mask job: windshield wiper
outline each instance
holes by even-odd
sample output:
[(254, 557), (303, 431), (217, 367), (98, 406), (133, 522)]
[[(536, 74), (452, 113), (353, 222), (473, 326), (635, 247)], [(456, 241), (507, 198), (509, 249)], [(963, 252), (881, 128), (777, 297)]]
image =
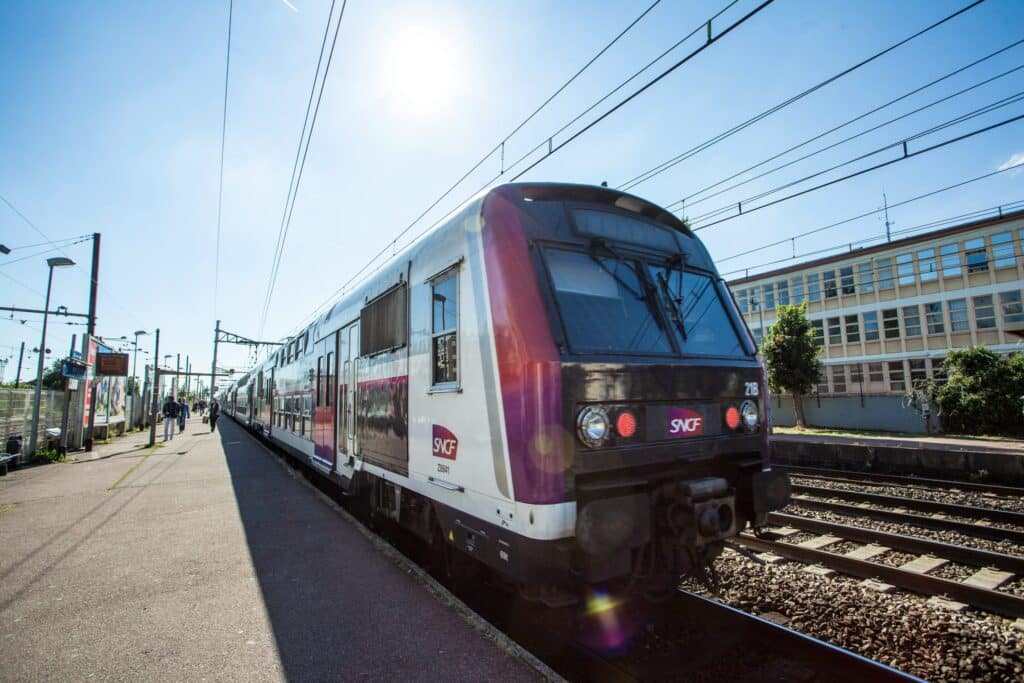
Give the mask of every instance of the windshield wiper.
[(654, 294), (654, 288), (643, 269), (633, 261), (620, 254), (601, 239), (597, 238), (591, 240), (591, 248), (597, 247), (605, 250), (611, 257), (615, 259), (616, 265), (623, 264), (632, 271), (643, 289), (643, 293), (637, 292), (614, 271), (608, 268), (602, 260), (590, 250), (587, 251), (588, 256), (597, 263), (600, 268), (610, 276), (627, 291), (639, 300), (644, 302), (653, 318), (664, 331), (666, 331), (661, 309)]
[(679, 330), (685, 343), (687, 336), (684, 317), (682, 312), (683, 300), (683, 277), (685, 261), (685, 255), (677, 254), (668, 259), (665, 266), (665, 272), (669, 274), (674, 266), (678, 266), (679, 277), (677, 291), (673, 296), (668, 280), (665, 274), (661, 272), (657, 272), (657, 279), (663, 295), (670, 304), (671, 317)]

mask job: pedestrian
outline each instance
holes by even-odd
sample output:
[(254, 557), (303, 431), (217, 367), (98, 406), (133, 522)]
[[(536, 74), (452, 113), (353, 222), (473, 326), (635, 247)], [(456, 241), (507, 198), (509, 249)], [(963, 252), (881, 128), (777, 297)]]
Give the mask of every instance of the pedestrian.
[(216, 399), (213, 399), (209, 406), (209, 416), (210, 430), (212, 433), (215, 429), (217, 419), (219, 415), (220, 407)]
[(199, 404), (199, 408), (200, 416), (205, 416), (207, 407), (207, 403), (204, 398), (204, 400), (200, 400)]
[(190, 415), (189, 408), (184, 398), (180, 398), (178, 405), (179, 411), (177, 421), (178, 421), (179, 433), (183, 433), (185, 427), (186, 421)]
[(168, 396), (165, 400), (162, 411), (164, 418), (164, 441), (173, 440), (174, 432), (174, 424), (178, 415), (178, 405), (173, 396)]

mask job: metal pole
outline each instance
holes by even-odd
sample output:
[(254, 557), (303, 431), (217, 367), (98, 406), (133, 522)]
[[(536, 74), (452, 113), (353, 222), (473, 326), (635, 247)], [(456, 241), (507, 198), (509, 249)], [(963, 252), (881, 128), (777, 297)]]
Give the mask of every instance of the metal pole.
[(159, 343), (160, 331), (158, 327), (155, 331), (154, 368), (153, 397), (151, 411), (149, 447), (155, 446), (156, 430), (156, 417), (158, 408), (159, 366)]
[(213, 358), (211, 366), (210, 381), (210, 395), (209, 399), (211, 403), (215, 397), (217, 352), (218, 350), (219, 336), (220, 328), (219, 330), (220, 320), (216, 321), (213, 351)]
[[(93, 233), (93, 239), (92, 262), (91, 267), (89, 307), (87, 333), (83, 339), (83, 356), (87, 361), (89, 346), (95, 333), (100, 250), (101, 240), (101, 233)], [(91, 380), (89, 394), (90, 402), (88, 420), (85, 436), (83, 443), (86, 452), (92, 451), (93, 443), (96, 403), (97, 383), (95, 374)], [(85, 393), (83, 390), (83, 407)]]
[(131, 407), (131, 428), (134, 428), (135, 415), (136, 395), (139, 390), (137, 377), (136, 373), (137, 369), (138, 339), (139, 335), (137, 333), (135, 336), (133, 357), (132, 372), (132, 387), (131, 396), (132, 400)]
[(180, 381), (179, 377), (180, 373), (180, 352), (176, 356), (176, 365), (175, 378), (172, 393), (176, 399), (180, 398), (180, 387), (179, 383)]
[(21, 342), (18, 363), (15, 385), (16, 390), (20, 385), (20, 379), (22, 368), (24, 355), (25, 345), (25, 341)]
[[(145, 409), (146, 400), (150, 390), (150, 367), (147, 363), (144, 367), (144, 382), (141, 397), (143, 400), (143, 413)], [(146, 421), (143, 414), (140, 426), (146, 426)]]
[(53, 265), (50, 265), (44, 310), (36, 381), (34, 395), (32, 425), (27, 455), (34, 455), (36, 451), (43, 375), (45, 362), (46, 335), (53, 273)]
[(189, 395), (190, 383), (190, 368), (191, 370), (190, 361), (190, 357), (186, 354), (186, 362), (185, 389), (185, 393), (187, 397)]
[[(65, 400), (62, 413), (62, 416), (59, 451), (61, 455), (65, 454), (67, 450), (67, 445), (71, 396), (71, 390), (69, 386), (70, 380), (65, 377)], [(73, 354), (77, 339), (77, 334), (73, 334), (69, 352), (69, 356)]]

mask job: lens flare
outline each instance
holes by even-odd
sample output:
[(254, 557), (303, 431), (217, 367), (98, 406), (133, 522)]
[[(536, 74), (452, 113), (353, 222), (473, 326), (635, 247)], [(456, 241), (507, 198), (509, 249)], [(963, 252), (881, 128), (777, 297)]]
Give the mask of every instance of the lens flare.
[(627, 650), (633, 638), (643, 622), (637, 616), (635, 607), (631, 607), (625, 598), (615, 596), (602, 589), (595, 589), (584, 603), (581, 638), (590, 646), (607, 653), (621, 653)]

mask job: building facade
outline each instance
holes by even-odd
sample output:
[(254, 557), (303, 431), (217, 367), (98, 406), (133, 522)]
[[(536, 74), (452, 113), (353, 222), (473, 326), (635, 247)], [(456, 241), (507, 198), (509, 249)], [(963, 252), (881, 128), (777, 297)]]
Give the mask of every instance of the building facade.
[(823, 347), (818, 395), (905, 395), (917, 379), (940, 378), (940, 365), (948, 350), (982, 344), (999, 353), (1022, 349), (1020, 338), (1007, 331), (1024, 325), (1024, 210), (1010, 214), (950, 227), (738, 279), (729, 283), (741, 311), (758, 344), (775, 320), (776, 306), (806, 301), (818, 343)]

